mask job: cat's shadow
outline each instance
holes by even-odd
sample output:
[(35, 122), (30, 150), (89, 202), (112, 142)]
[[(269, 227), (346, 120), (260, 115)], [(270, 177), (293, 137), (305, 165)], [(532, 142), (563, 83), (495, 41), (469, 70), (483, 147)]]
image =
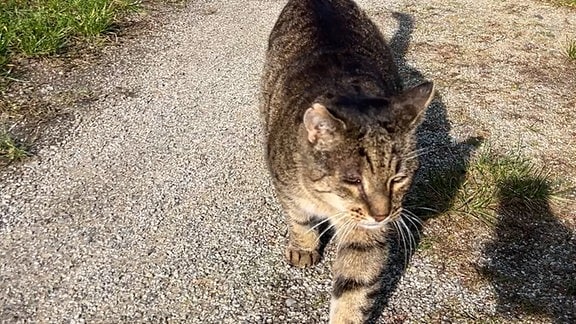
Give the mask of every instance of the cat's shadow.
[[(499, 204), (497, 212), (498, 219), (493, 240), (482, 249), (487, 261), (479, 269), (482, 276), (490, 281), (498, 297), (497, 313), (515, 317), (526, 313), (531, 316), (546, 317), (555, 323), (576, 323), (576, 235), (555, 216), (550, 203), (552, 190), (549, 185), (536, 178), (528, 176), (520, 178), (510, 178), (499, 185)], [(520, 188), (529, 191), (546, 191), (546, 198), (529, 200), (509, 188)]]
[[(441, 97), (437, 94), (435, 98), (428, 108), (423, 122), (417, 130), (417, 145), (420, 167), (415, 177), (412, 190), (408, 195), (405, 203), (413, 213), (423, 220), (437, 216), (440, 212), (449, 208), (466, 175), (469, 158), (481, 142), (481, 138), (471, 138), (458, 143), (450, 134), (450, 123), (447, 117), (447, 111)], [(419, 243), (419, 237), (414, 233), (420, 230), (418, 222), (414, 221), (414, 224), (410, 223), (410, 229), (414, 238), (412, 242), (401, 242), (400, 233), (390, 236), (390, 248), (389, 265), (381, 275), (383, 282), (382, 288), (379, 293), (368, 323), (376, 323), (397, 287), (407, 264)], [(417, 84), (425, 80), (422, 73), (407, 63), (405, 58), (414, 28), (414, 20), (412, 16), (404, 13), (393, 13), (393, 17), (398, 21), (398, 29), (389, 43), (395, 55), (395, 60), (405, 87)], [(447, 172), (451, 178), (451, 185), (443, 190), (444, 200), (440, 205), (436, 202), (425, 201), (427, 195), (419, 195), (419, 184), (429, 181), (429, 177), (440, 173)], [(436, 206), (436, 210), (424, 209), (419, 209), (420, 206)]]

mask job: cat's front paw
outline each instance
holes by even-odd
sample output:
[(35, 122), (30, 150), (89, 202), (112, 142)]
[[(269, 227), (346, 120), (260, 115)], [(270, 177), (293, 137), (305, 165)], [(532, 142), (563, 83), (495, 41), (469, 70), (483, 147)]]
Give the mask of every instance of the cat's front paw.
[(305, 268), (317, 264), (320, 260), (320, 254), (315, 250), (312, 251), (304, 250), (290, 246), (288, 246), (285, 252), (285, 256), (288, 262), (292, 265), (301, 268)]

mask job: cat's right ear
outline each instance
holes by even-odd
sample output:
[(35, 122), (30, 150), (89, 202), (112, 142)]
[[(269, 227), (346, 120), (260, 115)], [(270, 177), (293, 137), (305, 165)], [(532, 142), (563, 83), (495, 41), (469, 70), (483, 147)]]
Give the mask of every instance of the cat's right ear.
[(343, 121), (334, 117), (323, 104), (315, 103), (312, 107), (307, 109), (304, 115), (303, 122), (307, 132), (308, 141), (313, 144), (316, 149), (323, 151), (331, 150), (340, 137), (340, 132), (345, 129), (345, 125)]
[(392, 99), (392, 110), (398, 127), (405, 130), (414, 129), (422, 120), (427, 107), (433, 99), (435, 91), (433, 82), (425, 82), (421, 84), (405, 91), (400, 95)]

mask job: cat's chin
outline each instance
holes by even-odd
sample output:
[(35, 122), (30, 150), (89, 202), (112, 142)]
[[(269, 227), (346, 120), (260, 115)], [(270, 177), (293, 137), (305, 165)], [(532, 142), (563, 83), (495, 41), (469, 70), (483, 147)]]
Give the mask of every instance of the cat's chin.
[(361, 228), (369, 230), (379, 230), (383, 229), (386, 225), (386, 222), (375, 222), (363, 221), (358, 223), (358, 226)]

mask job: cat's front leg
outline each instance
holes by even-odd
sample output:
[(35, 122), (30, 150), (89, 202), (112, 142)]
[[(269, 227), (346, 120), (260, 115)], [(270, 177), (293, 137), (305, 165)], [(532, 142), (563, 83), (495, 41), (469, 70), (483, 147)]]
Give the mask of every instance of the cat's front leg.
[(312, 217), (303, 213), (296, 209), (288, 209), (289, 242), (285, 252), (285, 256), (288, 262), (292, 265), (302, 268), (308, 267), (317, 264), (320, 260), (319, 248), (320, 242), (318, 231), (313, 227), (315, 223)]
[[(368, 318), (373, 308), (375, 299), (381, 286), (381, 274), (387, 262), (388, 252), (388, 246), (384, 243), (382, 238), (367, 239), (363, 232), (357, 234), (351, 233), (347, 237), (357, 237), (364, 238), (364, 240), (338, 242), (339, 249), (333, 267), (333, 287), (330, 311), (330, 324), (355, 324), (364, 323)], [(365, 231), (360, 228), (354, 231)]]

